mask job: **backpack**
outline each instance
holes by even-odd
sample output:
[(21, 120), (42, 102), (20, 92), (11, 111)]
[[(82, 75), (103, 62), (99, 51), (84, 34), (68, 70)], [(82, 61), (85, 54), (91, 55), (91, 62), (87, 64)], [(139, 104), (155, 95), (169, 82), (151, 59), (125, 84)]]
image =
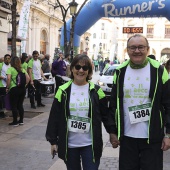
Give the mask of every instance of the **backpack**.
[(16, 83), (17, 87), (22, 88), (24, 88), (26, 85), (26, 77), (25, 73), (21, 72), (18, 72), (18, 73), (16, 77)]

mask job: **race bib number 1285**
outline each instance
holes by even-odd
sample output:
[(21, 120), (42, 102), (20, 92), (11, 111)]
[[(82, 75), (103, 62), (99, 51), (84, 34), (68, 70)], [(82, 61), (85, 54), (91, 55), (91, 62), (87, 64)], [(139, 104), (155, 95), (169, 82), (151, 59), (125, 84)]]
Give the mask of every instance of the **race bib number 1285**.
[(68, 127), (69, 131), (79, 133), (88, 133), (90, 129), (90, 119), (88, 118), (81, 117), (70, 115), (69, 119), (68, 120)]

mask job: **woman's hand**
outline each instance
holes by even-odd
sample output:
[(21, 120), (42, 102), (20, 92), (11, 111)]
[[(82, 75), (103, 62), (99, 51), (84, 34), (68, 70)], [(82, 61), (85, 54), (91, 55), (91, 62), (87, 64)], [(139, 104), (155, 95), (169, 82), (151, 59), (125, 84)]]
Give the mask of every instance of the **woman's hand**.
[(51, 145), (51, 150), (52, 160), (58, 152), (58, 145)]
[(34, 82), (32, 81), (30, 81), (30, 83), (33, 87), (34, 86)]

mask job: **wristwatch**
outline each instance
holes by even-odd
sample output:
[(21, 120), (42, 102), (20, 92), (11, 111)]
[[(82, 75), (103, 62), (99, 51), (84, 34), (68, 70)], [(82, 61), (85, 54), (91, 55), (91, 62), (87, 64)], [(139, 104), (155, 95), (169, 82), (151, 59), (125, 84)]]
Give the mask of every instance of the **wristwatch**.
[(165, 134), (164, 138), (169, 138), (170, 140), (170, 134)]

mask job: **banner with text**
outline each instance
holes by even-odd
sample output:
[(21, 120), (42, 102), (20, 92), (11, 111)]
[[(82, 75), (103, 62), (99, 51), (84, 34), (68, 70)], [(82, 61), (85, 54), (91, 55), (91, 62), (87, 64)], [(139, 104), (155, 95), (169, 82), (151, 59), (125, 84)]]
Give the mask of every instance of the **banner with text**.
[[(28, 30), (29, 16), (30, 8), (30, 4), (31, 4), (30, 0), (25, 0), (25, 1), (20, 14), (19, 26), (18, 31), (18, 36), (19, 36), (25, 39), (27, 38)], [(26, 40), (25, 40), (21, 42), (21, 55), (24, 51), (25, 53), (26, 47)]]

